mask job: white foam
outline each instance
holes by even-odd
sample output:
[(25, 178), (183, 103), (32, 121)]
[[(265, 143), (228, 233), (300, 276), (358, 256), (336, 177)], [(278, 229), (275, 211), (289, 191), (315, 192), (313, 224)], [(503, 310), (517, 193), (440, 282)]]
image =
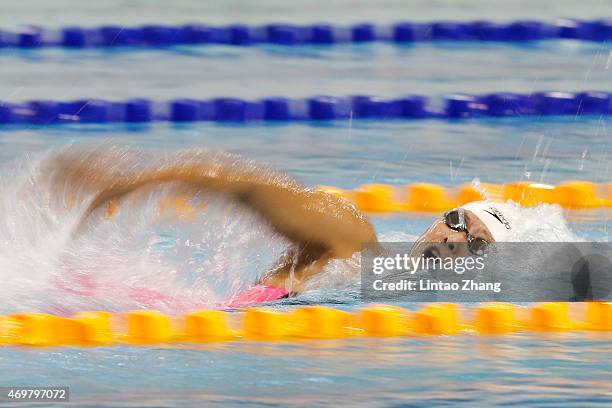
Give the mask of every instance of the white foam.
[[(51, 191), (43, 170), (52, 152), (5, 165), (0, 171), (0, 265), (2, 311), (41, 311), (61, 313), (92, 309), (123, 310), (145, 307), (174, 312), (214, 305), (251, 285), (259, 275), (269, 267), (287, 245), (286, 241), (278, 237), (254, 215), (244, 210), (230, 209), (228, 200), (206, 197), (207, 208), (192, 221), (177, 217), (170, 211), (160, 217), (159, 206), (162, 198), (168, 196), (169, 187), (158, 188), (142, 193), (148, 197), (137, 205), (130, 205), (130, 200), (120, 203), (118, 215), (107, 220), (102, 214), (94, 214), (87, 228), (76, 238), (71, 234), (84, 209), (84, 204), (66, 208), (67, 189)], [(164, 300), (155, 300), (155, 293), (164, 294)]]

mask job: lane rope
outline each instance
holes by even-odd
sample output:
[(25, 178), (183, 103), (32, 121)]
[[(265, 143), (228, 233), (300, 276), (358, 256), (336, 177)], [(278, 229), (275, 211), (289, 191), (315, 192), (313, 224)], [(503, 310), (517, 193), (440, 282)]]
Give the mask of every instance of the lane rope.
[(0, 30), (0, 47), (21, 48), (27, 49), (60, 46), (69, 48), (134, 46), (139, 47), (161, 47), (177, 45), (216, 44), (243, 46), (262, 44), (274, 44), (286, 46), (295, 46), (313, 44), (327, 44), (379, 42), (408, 43), (430, 41), (473, 41), (522, 42), (556, 39), (570, 39), (586, 41), (602, 42), (612, 39), (612, 21), (608, 19), (586, 21), (574, 19), (559, 19), (552, 23), (533, 20), (522, 20), (505, 23), (482, 21), (457, 22), (453, 21), (437, 21), (424, 23), (404, 21), (391, 24), (362, 23), (349, 26), (338, 26), (324, 23), (307, 25), (285, 24), (270, 24), (259, 26), (251, 26), (243, 24), (233, 24), (225, 26), (214, 26), (202, 24), (173, 25), (147, 25), (136, 27), (109, 25), (92, 28), (73, 26), (58, 28), (31, 26), (16, 31)]
[[(570, 304), (563, 302), (546, 302), (527, 307), (506, 303), (485, 303), (463, 311), (462, 306), (450, 303), (427, 304), (414, 312), (396, 306), (384, 305), (368, 305), (359, 310), (349, 312), (325, 306), (304, 306), (285, 312), (263, 307), (250, 308), (242, 312), (228, 312), (216, 310), (202, 310), (175, 317), (151, 310), (139, 310), (121, 314), (96, 311), (79, 313), (70, 318), (40, 313), (18, 313), (0, 317), (0, 346), (106, 346), (115, 344), (144, 345), (180, 343), (203, 343), (248, 340), (292, 342), (311, 339), (342, 339), (364, 337), (388, 337), (467, 334), (493, 334), (500, 335), (519, 332), (531, 332), (612, 331), (612, 302), (591, 302)], [(576, 321), (575, 315), (582, 315)]]
[(612, 111), (612, 93), (605, 91), (590, 91), (573, 93), (556, 91), (526, 94), (499, 92), (480, 95), (458, 94), (447, 95), (440, 107), (437, 98), (429, 98), (419, 95), (409, 95), (391, 99), (362, 95), (344, 97), (320, 96), (298, 99), (279, 97), (270, 97), (258, 100), (248, 100), (232, 97), (207, 99), (203, 100), (184, 98), (167, 101), (155, 101), (141, 98), (122, 101), (87, 99), (72, 101), (36, 100), (23, 103), (0, 102), (0, 124), (23, 124), (44, 125), (68, 123), (143, 123), (155, 121), (184, 122), (203, 121), (226, 122), (255, 122), (320, 121), (358, 119), (394, 119), (398, 120), (435, 119), (447, 120), (486, 117), (505, 117), (607, 115)]
[(319, 186), (317, 189), (346, 199), (354, 203), (361, 211), (376, 213), (409, 212), (442, 212), (470, 202), (488, 199), (502, 202), (510, 200), (523, 206), (531, 207), (543, 204), (556, 204), (567, 209), (582, 210), (608, 208), (612, 207), (612, 182), (597, 184), (589, 181), (571, 180), (555, 185), (526, 181), (521, 181), (502, 184), (480, 183), (478, 185), (466, 183), (456, 187), (445, 187), (437, 184), (425, 183), (418, 183), (401, 186), (396, 186), (385, 184), (366, 184), (352, 190), (329, 186)]

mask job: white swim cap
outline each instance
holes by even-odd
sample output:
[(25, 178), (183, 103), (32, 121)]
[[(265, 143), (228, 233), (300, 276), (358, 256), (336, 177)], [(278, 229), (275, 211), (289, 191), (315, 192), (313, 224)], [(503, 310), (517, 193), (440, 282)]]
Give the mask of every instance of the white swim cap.
[(511, 204), (493, 202), (489, 201), (477, 201), (464, 204), (461, 208), (471, 211), (483, 222), (490, 232), (493, 238), (497, 242), (504, 242), (511, 236), (515, 229), (518, 216), (516, 211)]

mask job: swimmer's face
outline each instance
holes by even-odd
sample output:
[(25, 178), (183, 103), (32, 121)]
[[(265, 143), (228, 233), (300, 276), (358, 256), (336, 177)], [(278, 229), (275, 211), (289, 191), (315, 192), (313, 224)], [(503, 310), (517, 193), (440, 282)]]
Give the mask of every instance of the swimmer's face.
[(465, 223), (467, 228), (467, 232), (453, 230), (447, 225), (443, 217), (441, 217), (433, 223), (417, 240), (411, 251), (411, 256), (439, 257), (443, 258), (448, 257), (466, 257), (472, 255), (468, 248), (468, 233), (477, 238), (480, 238), (489, 243), (495, 242), (490, 232), (483, 222), (472, 212), (468, 210), (464, 210)]

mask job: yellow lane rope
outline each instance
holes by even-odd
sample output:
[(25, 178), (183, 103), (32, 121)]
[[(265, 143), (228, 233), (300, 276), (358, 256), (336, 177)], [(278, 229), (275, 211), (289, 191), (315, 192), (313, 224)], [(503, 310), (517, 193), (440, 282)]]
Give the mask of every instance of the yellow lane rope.
[(399, 212), (403, 211), (422, 212), (441, 212), (468, 202), (489, 199), (495, 201), (504, 201), (511, 200), (523, 206), (535, 206), (542, 203), (551, 204), (557, 204), (564, 208), (571, 209), (588, 209), (612, 207), (612, 183), (604, 184), (597, 184), (585, 181), (569, 181), (556, 185), (527, 182), (515, 182), (501, 185), (484, 183), (478, 185), (466, 184), (456, 187), (448, 188), (437, 184), (419, 183), (400, 186), (395, 186), (384, 184), (369, 184), (363, 185), (354, 190), (347, 190), (329, 186), (321, 186), (316, 189), (340, 196), (354, 202), (361, 210), (368, 212)]
[(170, 316), (153, 310), (140, 310), (119, 314), (96, 311), (79, 313), (70, 318), (38, 313), (21, 313), (0, 317), (0, 346), (102, 346), (116, 344), (142, 345), (180, 343), (199, 343), (248, 340), (265, 341), (297, 341), (311, 339), (332, 339), (366, 337), (384, 337), (471, 334), (504, 334), (516, 332), (556, 332), (585, 331), (612, 332), (612, 302), (591, 302), (581, 303), (547, 302), (525, 307), (507, 303), (485, 303), (469, 308), (449, 303), (426, 304), (416, 311), (410, 311), (396, 306), (384, 305), (368, 305), (361, 309), (349, 312), (325, 306), (304, 306), (285, 312), (263, 307), (252, 308), (237, 312), (210, 310), (195, 311), (182, 316)]

